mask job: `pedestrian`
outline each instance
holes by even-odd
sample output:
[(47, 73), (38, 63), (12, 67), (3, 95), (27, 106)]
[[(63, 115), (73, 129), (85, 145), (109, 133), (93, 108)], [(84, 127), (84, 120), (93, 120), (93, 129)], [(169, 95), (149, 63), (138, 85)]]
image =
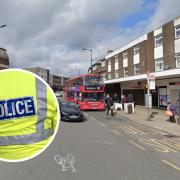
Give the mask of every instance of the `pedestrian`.
[(110, 110), (111, 110), (111, 115), (113, 116), (114, 115), (113, 110), (114, 112), (114, 104), (112, 99), (108, 93), (106, 100), (106, 111), (107, 109), (106, 114), (107, 116)]
[(132, 94), (130, 93), (129, 93), (127, 98), (128, 102), (129, 103), (133, 103), (134, 99)]
[(52, 90), (49, 85), (36, 75), (27, 71), (14, 69), (9, 69), (0, 71), (0, 112), (0, 159), (8, 160), (13, 161), (19, 161), (24, 159), (28, 159), (35, 156), (43, 150), (49, 143), (52, 138), (59, 121), (59, 109), (57, 100)]
[(117, 102), (118, 100), (117, 93), (114, 93), (114, 98), (113, 96), (114, 102), (118, 103)]
[(176, 123), (175, 115), (177, 114), (177, 108), (176, 103), (174, 103), (168, 102), (167, 109), (166, 113), (167, 113), (168, 116), (169, 114), (169, 121), (173, 123)]
[(127, 100), (126, 95), (122, 94), (121, 97), (122, 109), (123, 111), (124, 109), (124, 102), (125, 104)]

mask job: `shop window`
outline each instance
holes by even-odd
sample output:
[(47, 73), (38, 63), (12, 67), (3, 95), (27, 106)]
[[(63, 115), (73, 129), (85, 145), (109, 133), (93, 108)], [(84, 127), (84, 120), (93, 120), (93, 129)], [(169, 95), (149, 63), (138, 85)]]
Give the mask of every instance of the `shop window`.
[(139, 54), (139, 46), (135, 46), (133, 49), (134, 51), (134, 55), (137, 54)]
[(176, 63), (176, 68), (180, 68), (180, 53), (179, 53), (175, 55)]
[(127, 77), (128, 75), (128, 68), (124, 68), (124, 77)]
[(167, 88), (165, 87), (159, 87), (159, 106), (167, 106), (168, 97), (167, 94)]
[(155, 62), (155, 71), (163, 71), (164, 66), (163, 61), (163, 59), (161, 57), (160, 59), (156, 59)]
[(175, 27), (175, 36), (176, 40), (178, 38), (180, 38), (180, 25), (179, 25)]
[(135, 75), (139, 75), (140, 73), (140, 63), (135, 65), (134, 66), (134, 73)]
[(155, 47), (159, 46), (163, 44), (163, 36), (164, 35), (160, 34), (156, 36), (155, 37)]
[(115, 72), (115, 78), (119, 78), (119, 71), (117, 69)]

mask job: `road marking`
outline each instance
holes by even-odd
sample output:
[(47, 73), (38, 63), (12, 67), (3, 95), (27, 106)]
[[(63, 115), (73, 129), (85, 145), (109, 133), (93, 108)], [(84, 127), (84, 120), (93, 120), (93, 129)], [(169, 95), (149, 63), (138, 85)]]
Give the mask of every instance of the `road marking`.
[(168, 146), (158, 142), (161, 140), (155, 139), (139, 139), (139, 142), (149, 145), (155, 147), (154, 149), (159, 152), (169, 153), (170, 152), (178, 152), (173, 149), (169, 147)]
[(99, 122), (100, 125), (104, 127), (105, 127), (107, 126), (103, 123)]
[(135, 128), (131, 126), (128, 128), (135, 130), (137, 133), (144, 134), (146, 133), (141, 130), (136, 128)]
[(118, 131), (114, 129), (110, 129), (110, 131), (118, 135), (121, 135)]
[(98, 121), (93, 117), (90, 118), (94, 121)]
[(168, 165), (177, 170), (180, 171), (180, 168), (173, 164), (165, 160), (163, 160), (161, 161)]
[(88, 117), (89, 115), (86, 113), (83, 114)]
[(145, 148), (141, 146), (133, 141), (129, 141), (129, 143), (130, 143), (142, 150), (145, 151)]

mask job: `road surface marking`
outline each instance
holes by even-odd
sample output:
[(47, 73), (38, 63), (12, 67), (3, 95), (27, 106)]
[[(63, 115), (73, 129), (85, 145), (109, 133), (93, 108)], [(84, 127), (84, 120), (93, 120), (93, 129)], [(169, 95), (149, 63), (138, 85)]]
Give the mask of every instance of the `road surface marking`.
[(105, 127), (107, 126), (103, 123), (99, 122), (100, 125), (104, 127)]
[(110, 130), (110, 131), (118, 135), (121, 135), (117, 130), (113, 129)]
[(144, 134), (146, 133), (141, 130), (136, 128), (135, 128), (131, 126), (128, 128), (135, 130), (137, 133)]
[(90, 118), (94, 121), (95, 121), (97, 120), (93, 117)]
[(89, 115), (86, 113), (83, 114), (88, 117)]
[(161, 143), (159, 143), (157, 139), (139, 139), (139, 142), (149, 145), (155, 147), (154, 149), (159, 152), (169, 153), (170, 152), (178, 152), (173, 149), (169, 147), (168, 146)]
[(129, 143), (133, 144), (133, 145), (142, 150), (145, 151), (145, 148), (141, 146), (133, 141), (129, 141)]
[(173, 164), (165, 160), (163, 160), (161, 161), (168, 165), (177, 170), (180, 171), (180, 168)]

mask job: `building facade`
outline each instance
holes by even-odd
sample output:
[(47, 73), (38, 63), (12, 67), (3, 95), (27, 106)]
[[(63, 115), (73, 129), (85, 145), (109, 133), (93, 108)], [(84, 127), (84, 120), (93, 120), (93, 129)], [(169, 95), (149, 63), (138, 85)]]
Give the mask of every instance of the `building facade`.
[(107, 87), (108, 92), (113, 93), (117, 93), (119, 97), (123, 94), (127, 95), (128, 93), (132, 93), (134, 96), (135, 103), (139, 105), (145, 105), (145, 95), (147, 92), (147, 72), (153, 73), (155, 75), (156, 89), (149, 91), (152, 95), (152, 105), (158, 107), (166, 107), (168, 101), (175, 101), (180, 91), (180, 17), (175, 19), (148, 33), (134, 40), (117, 50), (109, 54), (105, 57), (106, 61), (106, 79), (105, 83)]
[(7, 54), (6, 49), (0, 48), (0, 70), (9, 68), (9, 58)]
[(25, 70), (27, 70), (36, 74), (42, 78), (43, 79), (49, 84), (49, 76), (50, 72), (49, 69), (46, 69), (38, 67), (34, 67), (32, 68), (25, 68)]
[(102, 77), (104, 82), (106, 79), (106, 71), (105, 58), (103, 58), (97, 61), (97, 62), (92, 65), (92, 69), (91, 66), (88, 70), (89, 75), (90, 73), (95, 74), (100, 74)]
[(64, 89), (64, 87), (68, 78), (60, 76), (55, 75), (51, 75), (53, 76), (53, 86), (52, 87), (54, 91), (63, 91)]

